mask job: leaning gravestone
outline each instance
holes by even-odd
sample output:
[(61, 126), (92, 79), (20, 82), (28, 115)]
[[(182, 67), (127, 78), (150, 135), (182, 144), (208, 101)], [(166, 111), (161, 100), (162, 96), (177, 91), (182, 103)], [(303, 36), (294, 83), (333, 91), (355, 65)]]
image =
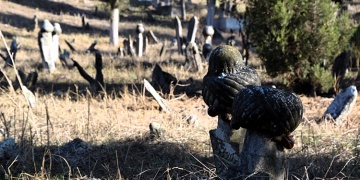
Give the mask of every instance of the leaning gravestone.
[(356, 87), (357, 86), (350, 86), (338, 94), (334, 99), (325, 112), (321, 120), (323, 120), (334, 119), (336, 123), (340, 123), (351, 111), (352, 109), (355, 105), (358, 93)]
[(175, 19), (176, 33), (177, 44), (178, 48), (178, 53), (179, 55), (182, 54), (182, 28), (181, 21), (176, 15)]
[(38, 37), (38, 41), (40, 49), (43, 65), (44, 69), (45, 69), (50, 72), (54, 70), (55, 68), (55, 63), (53, 62), (52, 53), (53, 42), (52, 38), (52, 34), (54, 30), (54, 26), (51, 24), (49, 20), (45, 19), (41, 25), (40, 30)]
[(199, 23), (198, 18), (195, 16), (193, 16), (190, 20), (188, 29), (187, 40), (186, 38), (188, 44), (190, 42), (195, 42), (196, 35)]
[(157, 44), (158, 43), (158, 39), (157, 38), (153, 32), (154, 31), (150, 30), (146, 33), (146, 37), (148, 38), (148, 43), (153, 44)]

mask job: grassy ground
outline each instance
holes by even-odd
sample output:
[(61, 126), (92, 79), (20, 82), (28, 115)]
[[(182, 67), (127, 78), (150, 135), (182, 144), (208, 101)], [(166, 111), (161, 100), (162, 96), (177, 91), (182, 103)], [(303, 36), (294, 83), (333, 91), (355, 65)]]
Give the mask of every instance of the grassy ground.
[[(206, 72), (192, 73), (186, 71), (182, 68), (185, 58), (176, 54), (176, 47), (170, 47), (162, 60), (159, 56), (161, 44), (151, 45), (143, 58), (116, 57), (117, 47), (113, 47), (108, 44), (107, 29), (109, 23), (106, 13), (93, 14), (94, 6), (105, 7), (97, 1), (83, 0), (65, 1), (17, 0), (1, 1), (0, 16), (0, 27), (9, 45), (13, 36), (18, 36), (21, 47), (17, 54), (16, 65), (27, 72), (34, 70), (40, 71), (36, 92), (37, 100), (37, 107), (30, 110), (20, 91), (14, 94), (2, 87), (0, 95), (1, 129), (5, 137), (13, 137), (20, 148), (21, 156), (0, 161), (0, 179), (6, 175), (14, 179), (63, 179), (67, 178), (82, 179), (93, 177), (104, 179), (210, 179), (216, 177), (208, 131), (216, 127), (217, 120), (207, 115), (207, 107), (200, 96), (201, 80)], [(313, 98), (301, 96), (305, 110), (304, 121), (294, 133), (296, 141), (295, 147), (287, 152), (287, 170), (289, 179), (360, 179), (360, 114), (359, 97), (353, 111), (337, 126), (327, 122), (319, 125), (314, 122), (322, 116), (332, 99), (319, 97)], [(31, 31), (32, 19), (35, 14), (40, 21), (46, 18), (53, 22), (59, 22), (63, 29), (60, 45), (64, 49), (68, 48), (63, 40), (73, 40), (77, 52), (70, 55), (77, 60), (89, 74), (95, 75), (94, 62), (94, 55), (84, 52), (96, 38), (99, 42), (97, 47), (103, 54), (106, 89), (106, 98), (94, 97), (86, 94), (87, 83), (79, 74), (76, 69), (69, 70), (58, 63), (56, 72), (49, 74), (41, 70), (41, 60), (37, 40), (38, 30)], [(129, 35), (135, 36), (135, 28), (138, 23), (143, 23), (146, 30), (152, 30), (161, 42), (167, 40), (168, 44), (175, 35), (174, 25), (169, 17), (155, 16), (156, 22), (148, 22), (144, 12), (124, 10), (120, 18), (120, 42)], [(143, 87), (143, 79), (151, 80), (151, 73), (155, 63), (159, 63), (164, 71), (169, 72), (181, 81), (164, 99), (173, 112), (167, 113), (162, 111), (156, 102)], [(149, 126), (151, 122), (159, 122), (165, 131), (165, 140), (151, 141), (149, 134)], [(66, 154), (60, 152), (67, 142), (80, 142), (82, 148), (73, 150)], [(85, 31), (81, 30), (81, 14), (85, 14), (92, 30)], [(201, 15), (201, 5), (192, 5), (188, 12)], [(186, 120), (191, 116), (197, 117), (197, 125), (189, 125)], [(12, 68), (6, 68), (7, 73), (14, 82), (14, 74)], [(5, 54), (5, 47), (0, 45), (1, 53)], [(263, 82), (268, 82), (272, 79), (264, 78)], [(73, 141), (76, 137), (84, 140)], [(1, 84), (6, 84), (4, 79)]]

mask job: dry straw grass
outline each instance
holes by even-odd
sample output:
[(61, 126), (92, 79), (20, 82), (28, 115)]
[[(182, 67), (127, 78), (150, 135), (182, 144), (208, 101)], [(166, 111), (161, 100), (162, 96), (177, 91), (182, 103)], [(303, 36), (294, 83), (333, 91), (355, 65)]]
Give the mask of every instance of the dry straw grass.
[[(85, 179), (91, 177), (106, 179), (216, 179), (208, 131), (216, 127), (217, 119), (207, 116), (207, 107), (196, 90), (201, 90), (201, 79), (205, 73), (190, 73), (184, 70), (181, 65), (185, 58), (177, 55), (175, 48), (170, 47), (163, 61), (158, 56), (161, 45), (153, 45), (144, 57), (134, 59), (127, 57), (118, 58), (115, 54), (116, 48), (109, 45), (106, 30), (108, 23), (107, 18), (98, 18), (89, 15), (88, 20), (96, 29), (92, 32), (81, 33), (76, 27), (81, 27), (80, 12), (90, 11), (99, 1), (73, 1), (70, 9), (67, 1), (4, 1), (0, 12), (0, 28), (9, 44), (12, 36), (19, 36), (22, 47), (17, 54), (16, 65), (26, 71), (39, 70), (38, 88), (35, 93), (37, 100), (37, 108), (30, 109), (20, 92), (13, 94), (3, 87), (0, 93), (1, 128), (5, 137), (13, 137), (20, 148), (21, 156), (1, 162), (0, 174), (13, 179)], [(319, 125), (314, 122), (322, 116), (332, 99), (319, 97), (313, 98), (302, 96), (305, 112), (305, 120), (295, 132), (296, 143), (294, 148), (287, 152), (288, 156), (287, 178), (292, 179), (340, 179), (344, 178), (353, 179), (360, 178), (359, 160), (360, 156), (360, 106), (356, 105), (351, 113), (341, 124), (335, 125), (329, 122)], [(64, 68), (59, 64), (57, 71), (50, 75), (38, 68), (41, 60), (36, 38), (38, 33), (25, 30), (35, 13), (40, 20), (47, 18), (54, 22), (59, 22), (67, 28), (61, 36), (61, 47), (67, 48), (63, 40), (75, 39), (74, 43), (79, 52), (71, 54), (84, 68), (89, 74), (94, 75), (94, 55), (84, 53), (87, 48), (95, 39), (99, 40), (98, 49), (102, 51), (104, 62), (104, 74), (107, 92), (105, 97), (94, 97), (86, 93), (87, 82), (80, 77), (76, 69), (71, 70)], [(166, 104), (172, 109), (172, 113), (166, 113), (160, 110), (159, 106), (142, 85), (142, 79), (150, 79), (154, 63), (160, 63), (163, 69), (184, 82), (192, 85), (183, 87), (179, 85), (168, 95), (164, 96)], [(86, 152), (74, 155), (61, 155), (55, 154), (64, 144), (76, 138), (82, 138), (90, 147)], [(169, 40), (176, 34), (170, 25), (172, 20), (162, 17), (165, 25), (143, 21), (144, 25), (158, 35), (160, 40)], [(121, 39), (135, 33), (134, 29), (144, 15), (129, 14), (121, 18), (120, 29)], [(150, 141), (149, 136), (149, 125), (152, 121), (160, 123), (166, 132), (166, 141)], [(186, 119), (191, 115), (197, 117), (198, 126), (187, 125)], [(14, 71), (8, 67), (6, 73), (14, 82)], [(59, 9), (52, 9), (56, 4)]]

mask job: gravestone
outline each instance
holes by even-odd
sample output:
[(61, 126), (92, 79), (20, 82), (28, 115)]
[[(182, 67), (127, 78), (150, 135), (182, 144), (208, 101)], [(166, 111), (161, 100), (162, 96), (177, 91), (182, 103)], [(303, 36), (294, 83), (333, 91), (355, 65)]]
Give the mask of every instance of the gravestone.
[(82, 17), (82, 30), (90, 30), (90, 25), (87, 21), (86, 23), (86, 18), (85, 14), (82, 14), (81, 19)]
[(144, 44), (143, 49), (143, 53), (145, 53), (145, 55), (149, 44), (148, 40), (149, 42), (148, 37), (145, 36), (145, 38), (143, 38), (143, 42)]
[(219, 7), (219, 19), (223, 19), (225, 16), (225, 14), (226, 2), (221, 2), (220, 6)]
[(181, 14), (182, 20), (186, 20), (186, 11), (185, 0), (181, 0)]
[(179, 55), (182, 54), (182, 28), (181, 21), (176, 15), (175, 19), (176, 35), (178, 49), (178, 53)]
[(155, 10), (158, 6), (160, 2), (160, 0), (152, 0), (152, 4), (155, 8)]
[(159, 56), (160, 54), (160, 59), (163, 60), (163, 58), (166, 52), (167, 48), (166, 45), (167, 47), (167, 42), (165, 39), (161, 48), (160, 52)]
[(198, 26), (199, 25), (198, 18), (195, 16), (193, 16), (190, 20), (188, 29), (187, 40), (186, 38), (187, 42), (187, 43), (194, 42), (195, 42), (196, 35)]
[(128, 40), (128, 45), (127, 43), (128, 46), (127, 51), (128, 49), (128, 53), (132, 58), (135, 54), (135, 51), (133, 47), (133, 41), (131, 35), (129, 35)]
[(38, 41), (40, 49), (42, 60), (43, 66), (47, 71), (52, 72), (55, 68), (55, 63), (53, 62), (52, 53), (53, 42), (52, 38), (52, 34), (54, 30), (54, 26), (51, 24), (49, 20), (45, 19), (41, 25), (40, 30), (38, 37)]
[(201, 72), (203, 70), (200, 53), (199, 52), (198, 47), (195, 42), (189, 42), (186, 48), (186, 52), (185, 69), (187, 69), (191, 71), (197, 72)]
[(321, 120), (319, 121), (325, 120), (329, 120), (333, 119), (337, 123), (338, 123), (342, 122), (343, 118), (344, 118), (350, 113), (352, 109), (355, 105), (358, 93), (356, 87), (357, 86), (350, 86), (338, 94), (337, 95), (327, 109), (324, 114)]
[(215, 32), (212, 26), (205, 26), (203, 30), (203, 34), (205, 39), (205, 42), (202, 48), (202, 52), (203, 56), (208, 63), (208, 61), (209, 57), (212, 50), (212, 36), (213, 36)]
[(212, 36), (213, 36), (215, 32), (213, 27), (211, 26), (205, 26), (203, 30), (203, 34), (205, 39), (205, 44), (209, 44), (212, 45)]
[(136, 42), (136, 52), (138, 57), (142, 57), (143, 51), (143, 36), (144, 28), (142, 24), (138, 24), (136, 28), (137, 37), (136, 40), (137, 44)]
[(164, 0), (164, 6), (170, 6), (171, 4), (170, 5), (170, 0)]
[(32, 30), (35, 31), (38, 27), (38, 19), (36, 15), (34, 15), (33, 19), (34, 23), (34, 26)]
[[(62, 31), (61, 27), (59, 23), (54, 23), (53, 39), (51, 40), (53, 41), (52, 48), (52, 55), (51, 55), (53, 60), (51, 60), (55, 63), (56, 63), (59, 58), (59, 36), (62, 32)], [(54, 65), (55, 68), (55, 64)]]
[(125, 49), (123, 47), (119, 47), (118, 50), (117, 55), (121, 57), (123, 57), (127, 54), (125, 54)]
[(208, 13), (207, 11), (206, 25), (211, 26), (215, 25), (214, 24), (215, 8), (215, 0), (207, 0), (207, 9)]
[(158, 39), (157, 38), (153, 32), (154, 31), (150, 30), (146, 33), (146, 37), (148, 38), (148, 42), (151, 44), (157, 44), (158, 43)]

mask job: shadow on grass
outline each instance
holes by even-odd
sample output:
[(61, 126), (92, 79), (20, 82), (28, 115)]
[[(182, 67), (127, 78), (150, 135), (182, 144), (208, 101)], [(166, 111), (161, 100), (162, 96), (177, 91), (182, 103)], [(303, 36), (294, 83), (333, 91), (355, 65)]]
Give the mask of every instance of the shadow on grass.
[[(58, 178), (63, 179), (91, 177), (105, 179), (118, 179), (122, 178), (127, 179), (211, 179), (216, 178), (212, 155), (208, 154), (198, 154), (192, 150), (197, 144), (187, 144), (162, 141), (151, 141), (147, 136), (117, 141), (110, 141), (104, 144), (98, 145), (90, 145), (78, 138), (61, 146), (52, 146), (48, 147), (42, 146), (32, 146), (28, 144), (22, 148), (19, 158), (15, 161), (13, 157), (6, 160), (0, 161), (1, 165), (5, 171), (0, 169), (0, 178), (3, 179), (6, 173), (16, 179), (24, 179), (32, 177), (35, 175), (39, 178), (44, 178), (51, 179)], [(330, 153), (323, 152), (315, 155), (307, 155), (302, 151), (294, 157), (289, 157), (286, 168), (287, 172), (287, 179), (359, 179), (360, 165), (359, 159), (349, 157), (345, 159)]]
[[(20, 15), (14, 14), (8, 14), (0, 13), (0, 22), (4, 24), (8, 24), (11, 26), (19, 28), (24, 28), (28, 31), (32, 31), (34, 26), (34, 22), (33, 19), (30, 19)], [(82, 30), (82, 26), (75, 26), (64, 23), (61, 23), (62, 33), (66, 34), (70, 34), (75, 32), (82, 33), (86, 33), (91, 34), (89, 35), (96, 34), (107, 35), (107, 30), (92, 26), (91, 25), (91, 30)], [(15, 36), (17, 36), (17, 34), (11, 34), (9, 33), (4, 35), (7, 38), (11, 38)], [(43, 22), (39, 19), (39, 23)], [(81, 19), (79, 17), (79, 23)], [(56, 22), (52, 22), (50, 23), (54, 23)]]
[(81, 9), (74, 6), (70, 4), (61, 2), (44, 0), (10, 0), (11, 2), (16, 3), (20, 5), (26, 6), (33, 9), (37, 9), (40, 11), (42, 11), (58, 15), (63, 14), (79, 15), (83, 14), (87, 16), (88, 18), (101, 19), (107, 19), (108, 15), (107, 14), (103, 12), (99, 12), (99, 10), (95, 15), (95, 6), (93, 10), (93, 11)]
[[(22, 178), (27, 177), (27, 174), (42, 176), (51, 179), (64, 177), (65, 179), (91, 177), (103, 179), (118, 179), (122, 178), (131, 179), (207, 179), (214, 177), (213, 158), (192, 152), (191, 145), (168, 142), (157, 142), (141, 137), (133, 139), (128, 139), (121, 141), (112, 141), (105, 144), (97, 145), (89, 145), (80, 139), (76, 139), (62, 146), (40, 147), (25, 147), (22, 151), (21, 157), (15, 163), (13, 159), (6, 161), (2, 161), (1, 164), (5, 169), (9, 169), (13, 177)], [(4, 179), (4, 172), (0, 170), (0, 178)]]

